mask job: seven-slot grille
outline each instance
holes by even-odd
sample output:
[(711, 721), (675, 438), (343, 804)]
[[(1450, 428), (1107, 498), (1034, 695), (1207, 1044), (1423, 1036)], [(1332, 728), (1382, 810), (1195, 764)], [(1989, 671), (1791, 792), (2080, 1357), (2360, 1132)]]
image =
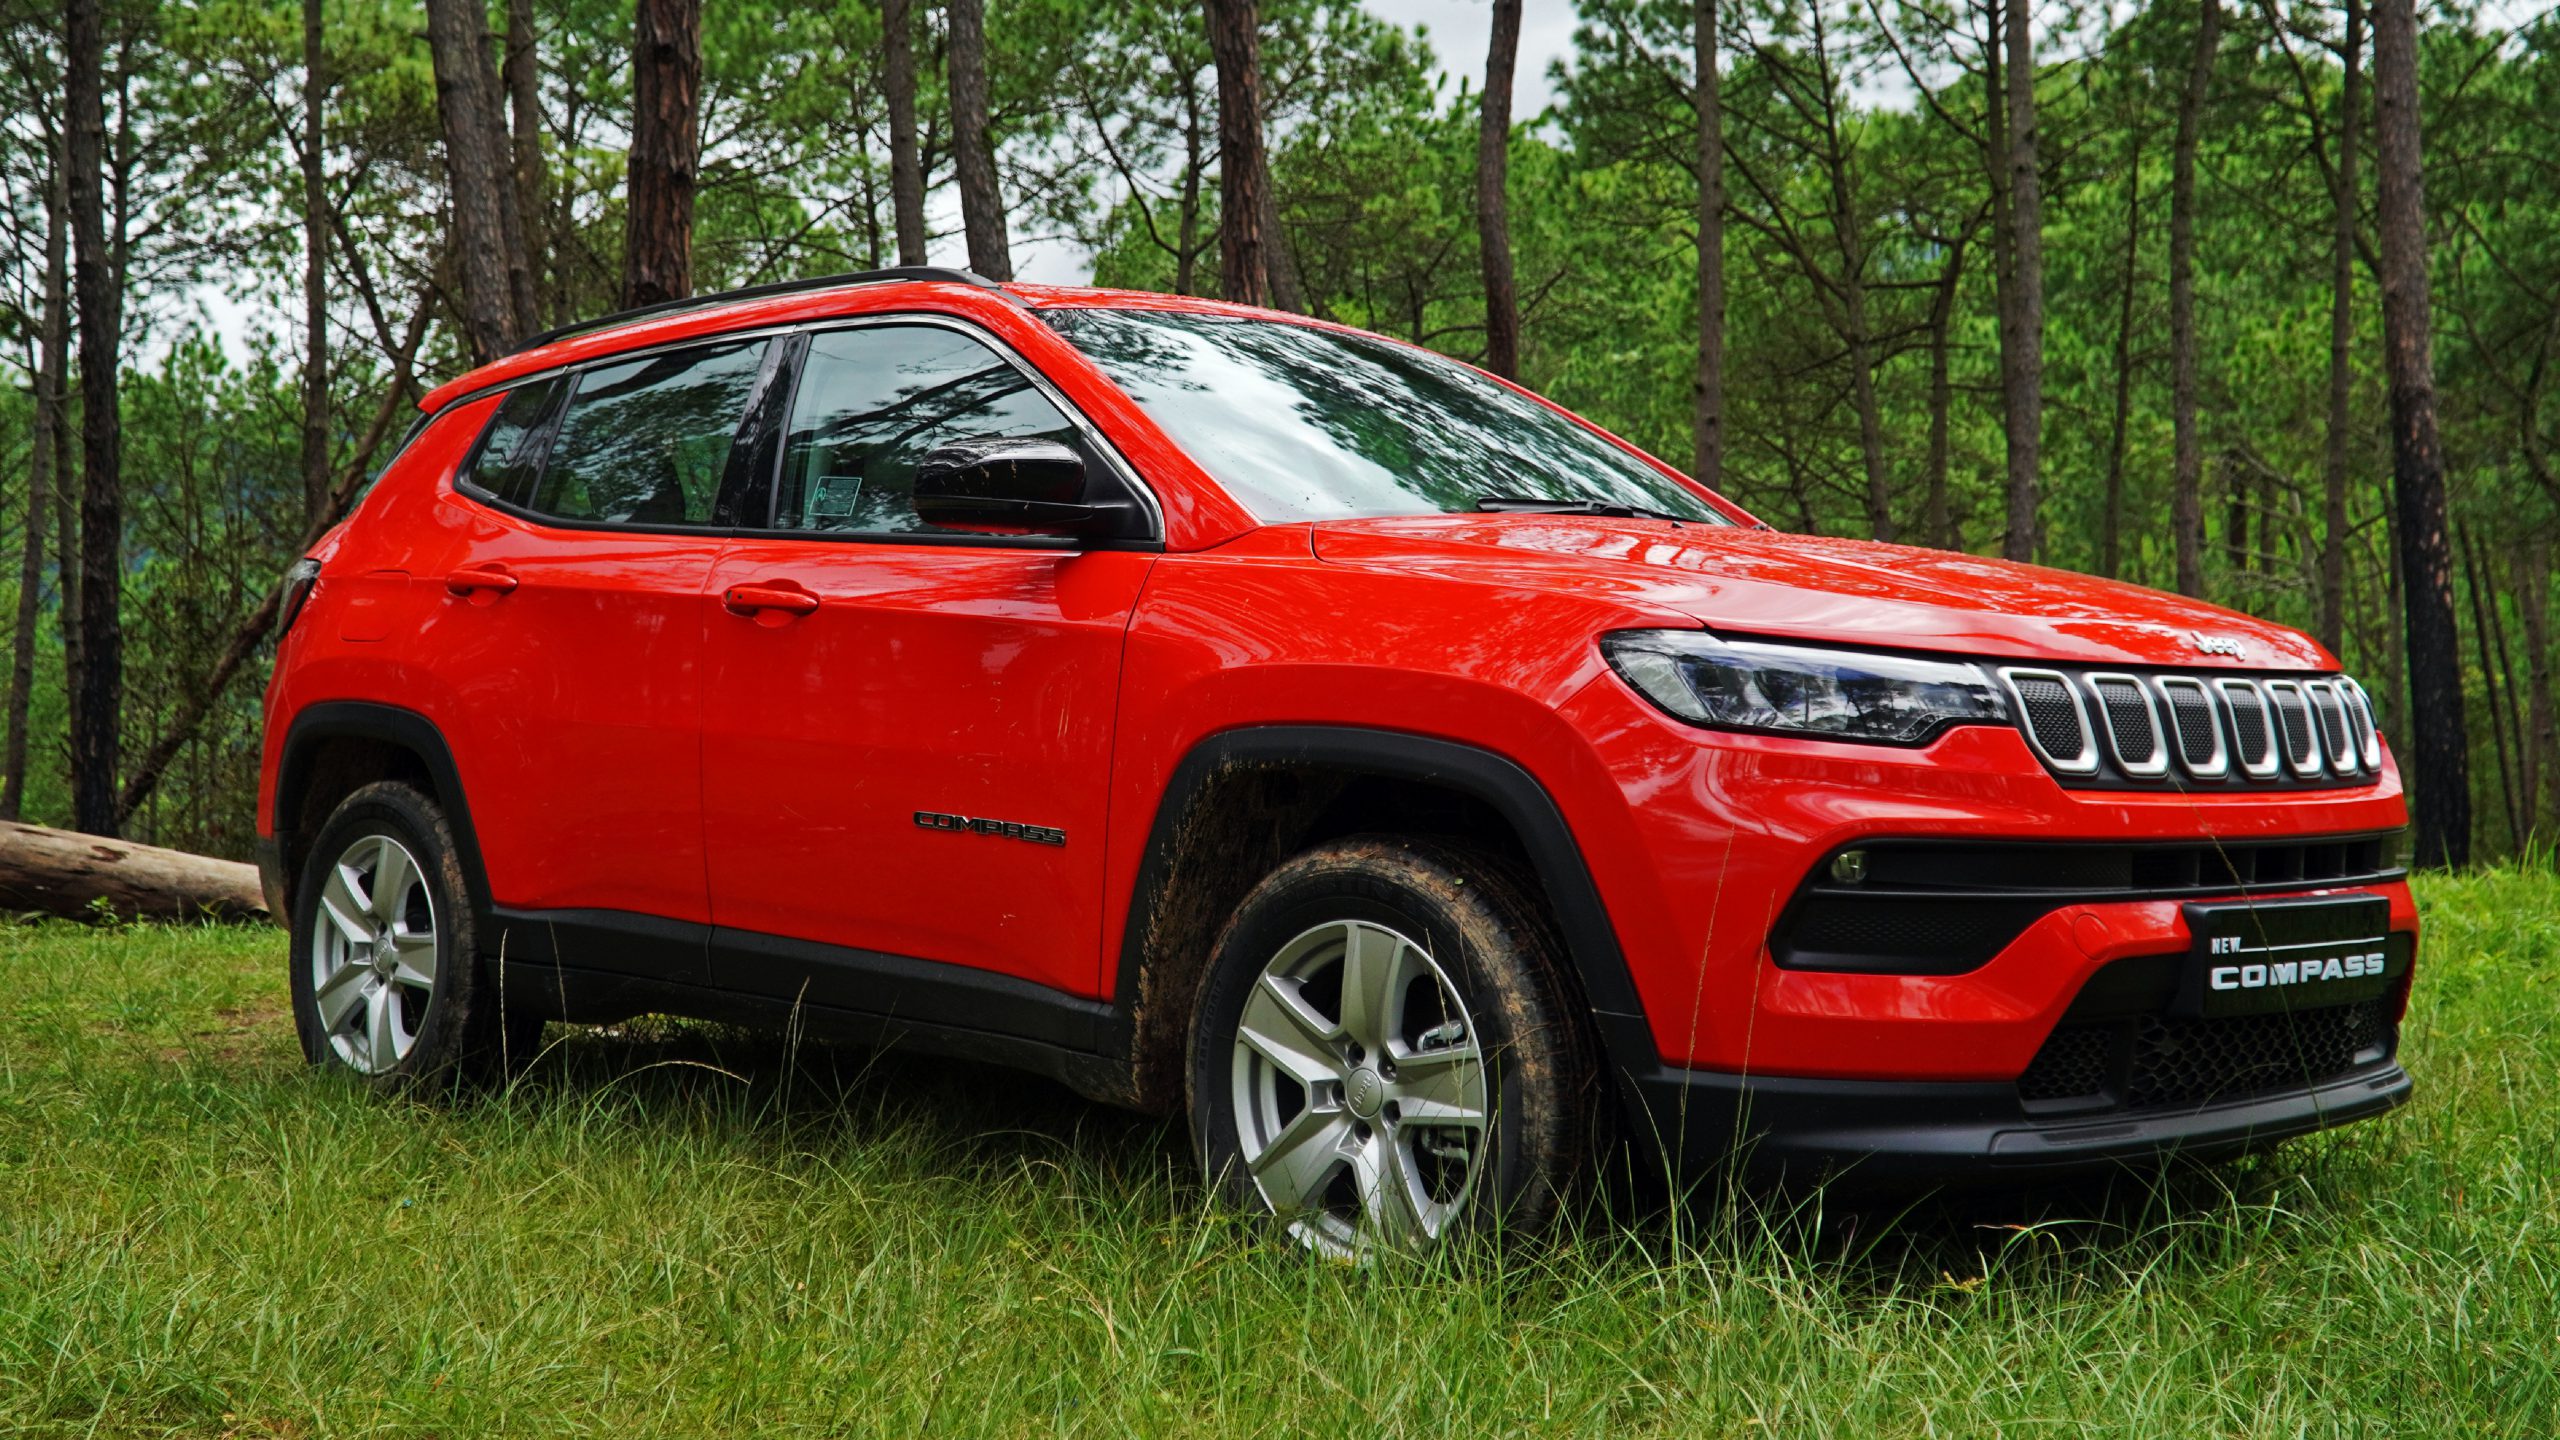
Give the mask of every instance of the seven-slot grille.
[(2304, 679), (2213, 677), (2011, 668), (2000, 671), (2024, 733), (2046, 766), (2068, 782), (2100, 784), (2192, 784), (2238, 788), (2303, 787), (2369, 783), (2378, 778), (2382, 748), (2370, 697), (2354, 680), (2341, 676)]

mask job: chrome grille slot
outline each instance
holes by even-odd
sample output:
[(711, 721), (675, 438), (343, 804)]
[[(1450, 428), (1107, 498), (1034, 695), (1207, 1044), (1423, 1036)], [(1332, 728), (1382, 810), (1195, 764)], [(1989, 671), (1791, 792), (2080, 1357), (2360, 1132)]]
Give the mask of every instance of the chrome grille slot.
[(2157, 681), (2160, 694), (2167, 704), (2170, 726), (2180, 761), (2189, 774), (2206, 779), (2223, 777), (2229, 770), (2229, 750), (2213, 697), (2201, 681), (2190, 677), (2166, 677)]
[(2360, 769), (2359, 750), (2352, 737), (2347, 716), (2348, 707), (2337, 684), (2326, 680), (2307, 682), (2303, 687), (2315, 717), (2324, 752), (2332, 769), (2340, 775), (2353, 775)]
[(2248, 778), (2263, 779), (2277, 775), (2281, 765), (2275, 739), (2274, 720), (2264, 692), (2251, 680), (2225, 679), (2215, 684), (2231, 716), (2234, 762)]
[(2089, 720), (2078, 692), (2060, 672), (2036, 670), (2005, 670), (2001, 673), (2022, 718), (2024, 732), (2045, 763), (2058, 773), (2073, 776), (2092, 775), (2098, 768), (2098, 755)]
[(2263, 688), (2276, 719), (2276, 731), (2284, 759), (2293, 773), (2304, 778), (2317, 775), (2323, 771), (2322, 755), (2309, 700), (2300, 683), (2287, 680), (2265, 682)]
[(2150, 694), (2139, 679), (2129, 674), (2097, 674), (2089, 677), (2089, 683), (2098, 700), (2112, 754), (2122, 771), (2130, 778), (2154, 778), (2167, 773), (2169, 760), (2157, 711)]
[(2382, 748), (2378, 720), (2369, 694), (2360, 683), (2351, 678), (2342, 678), (2339, 683), (2342, 694), (2350, 702), (2347, 707), (2350, 725), (2354, 732), (2363, 769), (2369, 773), (2379, 773), (2382, 756)]

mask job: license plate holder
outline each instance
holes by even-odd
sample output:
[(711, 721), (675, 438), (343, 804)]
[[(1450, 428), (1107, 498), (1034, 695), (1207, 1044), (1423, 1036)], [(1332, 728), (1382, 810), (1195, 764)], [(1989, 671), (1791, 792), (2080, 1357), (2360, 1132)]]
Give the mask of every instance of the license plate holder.
[(2359, 895), (2184, 905), (2193, 948), (2177, 1006), (2181, 1013), (2205, 1018), (2304, 1011), (2373, 999), (2385, 993), (2406, 966), (2405, 947), (2391, 942), (2388, 901), (2380, 895)]

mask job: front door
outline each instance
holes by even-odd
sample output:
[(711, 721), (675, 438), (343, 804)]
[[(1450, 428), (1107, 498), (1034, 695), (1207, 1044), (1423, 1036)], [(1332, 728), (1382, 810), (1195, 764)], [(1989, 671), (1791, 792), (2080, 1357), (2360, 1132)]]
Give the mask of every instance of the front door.
[(772, 528), (738, 538), (716, 564), (705, 671), (704, 825), (715, 923), (717, 984), (858, 1010), (895, 1009), (879, 978), (911, 960), (949, 962), (1088, 997), (1096, 992), (1108, 765), (1124, 633), (1152, 557), (934, 532), (908, 502), (917, 463), (928, 450), (961, 438), (1040, 436), (1079, 446), (1098, 462), (1097, 448), (1028, 373), (973, 332), (921, 320), (860, 325), (812, 335), (788, 415)]

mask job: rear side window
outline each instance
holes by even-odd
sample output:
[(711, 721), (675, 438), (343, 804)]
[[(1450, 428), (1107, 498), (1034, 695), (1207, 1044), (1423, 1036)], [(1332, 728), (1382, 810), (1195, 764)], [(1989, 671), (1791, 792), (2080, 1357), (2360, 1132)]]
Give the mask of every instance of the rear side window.
[(811, 341), (791, 411), (775, 522), (779, 528), (842, 533), (940, 533), (916, 516), (911, 498), (917, 465), (933, 448), (962, 439), (1033, 437), (1057, 440), (1093, 457), (1075, 426), (1021, 371), (978, 339), (935, 325), (877, 325), (817, 334)]
[(762, 364), (767, 342), (757, 341), (650, 356), (581, 373), (528, 501), (529, 508), (562, 519), (605, 523), (698, 525), (710, 523), (730, 452)]
[(558, 377), (512, 389), (501, 402), (474, 455), (467, 478), (476, 488), (514, 504), (525, 504), (540, 458), (540, 437), (568, 381)]

